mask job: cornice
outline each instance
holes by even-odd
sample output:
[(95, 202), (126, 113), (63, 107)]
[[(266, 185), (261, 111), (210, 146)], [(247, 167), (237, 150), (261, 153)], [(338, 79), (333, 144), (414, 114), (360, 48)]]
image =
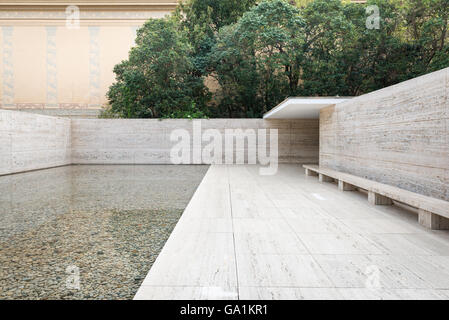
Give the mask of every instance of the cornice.
[(110, 1), (106, 0), (74, 0), (70, 1), (58, 0), (49, 0), (45, 1), (39, 0), (18, 1), (4, 0), (0, 0), (0, 6), (66, 6), (70, 5), (89, 6), (177, 6), (177, 0), (123, 0)]
[(116, 2), (106, 1), (54, 1), (40, 2), (36, 1), (18, 2), (4, 1), (0, 0), (0, 11), (36, 11), (59, 10), (71, 5), (76, 5), (82, 10), (108, 10), (112, 11), (119, 10), (143, 10), (147, 9), (154, 10), (174, 10), (177, 6), (176, 0), (163, 1), (159, 0), (153, 1), (137, 1), (139, 0), (125, 1), (121, 0)]
[[(80, 10), (91, 11), (120, 11), (124, 10), (129, 11), (137, 11), (148, 10), (152, 11), (157, 10), (174, 10), (177, 6), (169, 6), (143, 5), (139, 6), (117, 5), (112, 6), (110, 5), (106, 5), (102, 6), (98, 5), (92, 6), (88, 6), (78, 5)], [(58, 5), (44, 6), (37, 6), (33, 5), (27, 6), (5, 6), (0, 4), (0, 11), (17, 11), (21, 12), (34, 11), (40, 11), (44, 12), (49, 11), (60, 11), (65, 9), (68, 5), (64, 5), (56, 6)]]

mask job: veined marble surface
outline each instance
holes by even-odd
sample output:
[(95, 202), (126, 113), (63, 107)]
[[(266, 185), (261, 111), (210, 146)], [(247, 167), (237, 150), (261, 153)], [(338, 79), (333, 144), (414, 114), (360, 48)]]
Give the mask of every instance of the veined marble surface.
[(364, 193), (339, 191), (335, 183), (319, 183), (317, 177), (306, 177), (300, 165), (281, 165), (275, 176), (259, 176), (258, 166), (245, 165), (211, 166), (167, 242), (136, 295), (134, 299), (449, 299), (449, 231), (428, 231), (418, 224), (416, 214), (394, 206), (370, 206)]

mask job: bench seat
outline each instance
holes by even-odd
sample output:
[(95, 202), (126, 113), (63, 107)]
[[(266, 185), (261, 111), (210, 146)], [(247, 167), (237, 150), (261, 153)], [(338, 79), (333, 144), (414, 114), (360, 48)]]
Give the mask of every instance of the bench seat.
[(449, 202), (442, 200), (430, 197), (389, 185), (363, 178), (354, 175), (315, 165), (303, 165), (306, 171), (306, 175), (318, 175), (320, 182), (333, 181), (338, 182), (339, 189), (343, 191), (348, 191), (360, 188), (368, 191), (368, 199), (371, 204), (378, 205), (391, 205), (393, 200), (406, 204), (419, 210), (419, 222), (423, 225), (431, 229), (449, 229), (449, 213)]

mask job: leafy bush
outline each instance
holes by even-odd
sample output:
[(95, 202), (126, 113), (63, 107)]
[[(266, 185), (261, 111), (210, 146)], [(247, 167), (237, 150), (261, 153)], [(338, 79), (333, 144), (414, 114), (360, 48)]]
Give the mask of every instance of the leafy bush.
[[(109, 89), (110, 116), (147, 118), (152, 117), (169, 118), (224, 117), (259, 117), (289, 96), (356, 96), (449, 66), (448, 0), (368, 0), (366, 4), (352, 3), (346, 0), (184, 0), (172, 16), (162, 19), (150, 19), (138, 32), (136, 46), (130, 52), (128, 60), (123, 61), (114, 68), (117, 80)], [(367, 5), (377, 5), (380, 10), (380, 29), (367, 29)], [(211, 94), (205, 84), (205, 79), (216, 79), (216, 87)]]
[(220, 87), (221, 102), (219, 105), (221, 113), (240, 117), (258, 117), (284, 99), (286, 95), (296, 95), (299, 80), (301, 65), (304, 59), (303, 53), (304, 39), (303, 33), (305, 22), (301, 17), (299, 9), (282, 0), (272, 0), (270, 1), (263, 1), (249, 11), (235, 24), (220, 30), (217, 43), (212, 52), (211, 57)]
[(107, 106), (103, 106), (103, 107), (100, 111), (98, 118), (103, 119), (107, 119), (120, 118), (120, 115), (112, 111), (110, 106), (108, 104)]
[(192, 49), (185, 34), (179, 30), (177, 21), (171, 17), (163, 19), (149, 19), (137, 33), (136, 46), (131, 49), (128, 60), (123, 61), (114, 67), (117, 81), (111, 86), (108, 92), (108, 97), (112, 112), (126, 118), (157, 118), (190, 109), (194, 103), (204, 110), (208, 98), (208, 92), (201, 78), (193, 75), (194, 71), (191, 52)]
[(190, 108), (186, 110), (177, 110), (163, 117), (166, 118), (171, 118), (190, 119), (199, 119), (208, 118), (206, 114), (201, 110), (196, 107), (195, 103), (192, 103)]

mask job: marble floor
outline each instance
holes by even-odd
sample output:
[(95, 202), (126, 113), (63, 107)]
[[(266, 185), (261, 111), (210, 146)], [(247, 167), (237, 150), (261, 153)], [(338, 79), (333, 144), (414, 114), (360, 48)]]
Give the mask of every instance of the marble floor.
[(362, 192), (340, 192), (334, 183), (319, 183), (317, 177), (306, 177), (300, 165), (281, 165), (275, 176), (259, 176), (259, 167), (250, 165), (232, 166), (211, 166), (136, 295), (134, 299), (449, 299), (449, 231), (429, 231), (418, 224), (417, 215), (396, 206), (371, 206)]

